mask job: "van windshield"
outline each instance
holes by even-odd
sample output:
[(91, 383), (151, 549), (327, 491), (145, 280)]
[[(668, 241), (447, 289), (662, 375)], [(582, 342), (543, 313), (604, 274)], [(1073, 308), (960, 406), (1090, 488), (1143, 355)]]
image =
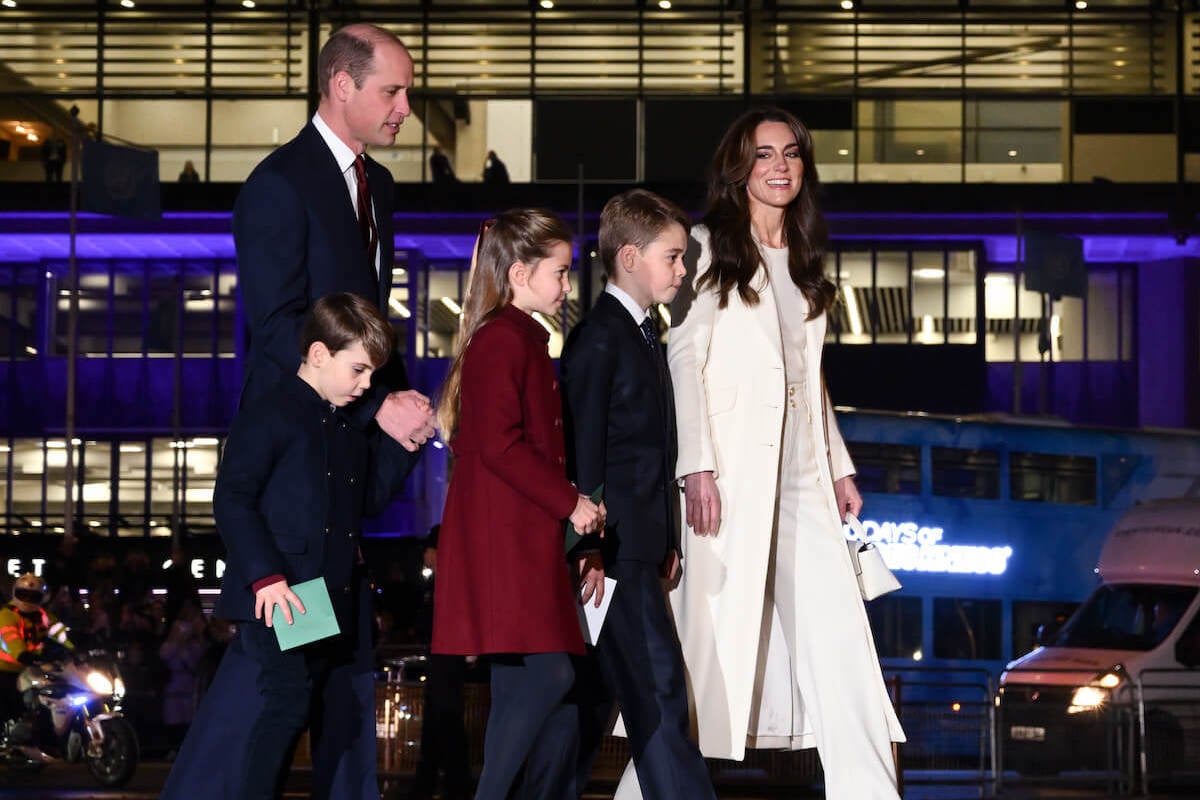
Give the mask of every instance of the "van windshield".
[(1064, 626), (1054, 641), (1053, 646), (1146, 651), (1153, 649), (1169, 635), (1191, 603), (1197, 592), (1197, 587), (1145, 584), (1115, 584), (1101, 586)]

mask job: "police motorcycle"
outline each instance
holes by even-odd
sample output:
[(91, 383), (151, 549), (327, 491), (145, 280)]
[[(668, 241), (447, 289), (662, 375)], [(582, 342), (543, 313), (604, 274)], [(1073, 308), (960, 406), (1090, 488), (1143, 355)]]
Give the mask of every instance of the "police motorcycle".
[(0, 762), (15, 770), (36, 770), (57, 758), (73, 764), (84, 761), (90, 773), (102, 786), (110, 788), (124, 786), (133, 777), (139, 758), (139, 746), (133, 726), (121, 713), (120, 703), (126, 691), (115, 663), (105, 658), (104, 651), (91, 651), (82, 657), (61, 647), (46, 647), (43, 660), (27, 667), (18, 675), (17, 683), (26, 707), (26, 713), (17, 719), (0, 721)]

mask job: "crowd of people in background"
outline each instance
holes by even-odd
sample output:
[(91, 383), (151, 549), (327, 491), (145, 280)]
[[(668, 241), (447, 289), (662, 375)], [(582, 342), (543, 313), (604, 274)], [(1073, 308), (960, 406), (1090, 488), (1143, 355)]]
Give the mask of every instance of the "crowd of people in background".
[[(89, 545), (89, 539), (63, 538), (43, 568), (48, 589), (45, 608), (66, 624), (71, 640), (80, 651), (105, 650), (117, 657), (128, 692), (122, 707), (137, 729), (144, 753), (171, 758), (186, 734), (198, 705), (236, 629), (232, 622), (213, 616), (191, 569), (191, 556), (181, 548), (173, 548), (170, 559), (156, 564), (146, 550), (132, 547), (122, 557)], [(429, 581), (420, 576), (422, 540), (413, 540), (408, 558), (398, 558), (376, 579), (376, 623), (381, 647), (406, 652), (429, 641), (429, 615), (422, 605), (431, 602)], [(13, 577), (0, 575), (0, 596), (9, 597)]]

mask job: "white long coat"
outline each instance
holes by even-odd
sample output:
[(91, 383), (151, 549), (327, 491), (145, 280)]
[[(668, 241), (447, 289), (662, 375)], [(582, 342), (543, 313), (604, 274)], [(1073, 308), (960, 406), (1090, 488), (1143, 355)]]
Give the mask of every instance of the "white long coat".
[[(750, 731), (760, 648), (760, 632), (774, 519), (787, 390), (780, 328), (774, 295), (763, 267), (754, 285), (761, 299), (755, 307), (744, 304), (734, 289), (724, 309), (718, 308), (718, 296), (711, 286), (695, 294), (695, 280), (709, 268), (708, 232), (700, 225), (691, 234), (700, 246), (700, 258), (687, 258), (696, 268), (673, 305), (668, 357), (675, 392), (679, 448), (677, 477), (712, 469), (721, 498), (722, 518), (717, 537), (697, 537), (688, 528), (683, 532), (684, 578), (670, 597), (686, 663), (701, 752), (707, 757), (742, 760)], [(826, 448), (829, 458), (817, 460), (831, 524), (842, 527), (832, 482), (855, 471), (823, 389), (820, 370), (826, 317), (822, 315), (806, 325), (808, 408), (826, 410), (811, 417), (811, 432), (817, 453)], [(758, 708), (790, 708), (794, 683), (783, 637), (771, 636)], [(863, 688), (864, 692), (883, 692), (893, 740), (904, 740), (881, 681)], [(829, 571), (829, 582), (855, 581), (848, 551), (843, 551), (844, 563)], [(811, 735), (795, 735), (783, 741), (758, 741), (759, 746), (815, 747)], [(861, 624), (868, 637), (870, 628), (864, 607), (857, 618), (837, 624)]]

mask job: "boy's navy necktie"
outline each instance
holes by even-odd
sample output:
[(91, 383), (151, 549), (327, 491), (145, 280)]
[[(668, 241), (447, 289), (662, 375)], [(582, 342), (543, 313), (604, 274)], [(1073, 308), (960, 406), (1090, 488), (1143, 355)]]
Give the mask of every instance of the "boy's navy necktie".
[(653, 318), (648, 314), (639, 325), (644, 339), (648, 347), (656, 351), (659, 349), (659, 335), (657, 327)]

